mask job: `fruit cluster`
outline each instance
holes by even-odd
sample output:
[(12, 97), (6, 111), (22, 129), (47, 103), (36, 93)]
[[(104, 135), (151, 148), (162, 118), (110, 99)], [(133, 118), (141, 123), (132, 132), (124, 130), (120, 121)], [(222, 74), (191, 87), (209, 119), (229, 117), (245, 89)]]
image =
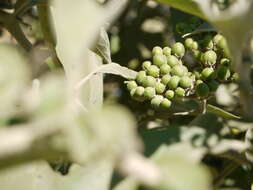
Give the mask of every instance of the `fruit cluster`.
[[(127, 88), (130, 92), (131, 97), (136, 100), (141, 101), (149, 100), (154, 108), (164, 108), (166, 109), (170, 107), (173, 99), (188, 97), (195, 97), (201, 99), (207, 99), (218, 87), (220, 83), (224, 83), (231, 82), (238, 79), (238, 75), (231, 70), (231, 60), (229, 59), (229, 55), (225, 38), (220, 33), (213, 36), (207, 35), (202, 41), (191, 38), (187, 38), (184, 44), (178, 42), (170, 47), (154, 47), (152, 51), (152, 61), (144, 61), (142, 64), (142, 70), (138, 72), (136, 80), (126, 81)], [(187, 61), (186, 57), (190, 57), (192, 58), (191, 64)]]

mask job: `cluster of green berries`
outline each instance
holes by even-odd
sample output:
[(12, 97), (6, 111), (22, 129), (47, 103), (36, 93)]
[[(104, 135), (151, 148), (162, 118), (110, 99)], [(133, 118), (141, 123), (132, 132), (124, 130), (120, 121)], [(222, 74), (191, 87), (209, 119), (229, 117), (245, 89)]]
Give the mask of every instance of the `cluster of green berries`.
[[(230, 82), (238, 79), (238, 75), (231, 70), (231, 61), (226, 55), (224, 43), (225, 38), (219, 34), (213, 36), (209, 42), (204, 45), (200, 46), (199, 43), (192, 38), (188, 38), (185, 40), (185, 44), (178, 42), (171, 46), (162, 48), (157, 46), (152, 49), (152, 61), (144, 61), (142, 64), (142, 70), (138, 72), (135, 80), (126, 81), (127, 87), (132, 98), (139, 101), (149, 101), (154, 108), (162, 108), (167, 109), (172, 105), (172, 101), (176, 99), (181, 99), (185, 97), (197, 97), (200, 99), (206, 99), (217, 89), (220, 83), (225, 82)], [(186, 54), (190, 55), (191, 54), (194, 59), (194, 65), (189, 65), (184, 59)], [(210, 45), (211, 42), (214, 45)]]

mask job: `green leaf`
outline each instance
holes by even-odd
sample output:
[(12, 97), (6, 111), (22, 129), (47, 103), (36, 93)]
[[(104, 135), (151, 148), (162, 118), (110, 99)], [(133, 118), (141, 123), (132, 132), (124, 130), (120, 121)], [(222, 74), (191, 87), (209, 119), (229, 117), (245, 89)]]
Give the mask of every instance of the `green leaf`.
[(208, 104), (207, 105), (207, 112), (213, 113), (224, 118), (229, 119), (241, 119), (241, 117), (228, 112), (218, 107)]
[(214, 28), (210, 23), (206, 22), (204, 23), (197, 28), (197, 29), (190, 33), (187, 33), (182, 36), (184, 38), (198, 34), (206, 32), (215, 32), (218, 30)]
[(161, 3), (163, 3), (167, 4), (172, 7), (188, 13), (191, 14), (198, 16), (201, 18), (205, 18), (205, 17), (202, 13), (198, 6), (194, 1), (195, 0), (155, 0)]

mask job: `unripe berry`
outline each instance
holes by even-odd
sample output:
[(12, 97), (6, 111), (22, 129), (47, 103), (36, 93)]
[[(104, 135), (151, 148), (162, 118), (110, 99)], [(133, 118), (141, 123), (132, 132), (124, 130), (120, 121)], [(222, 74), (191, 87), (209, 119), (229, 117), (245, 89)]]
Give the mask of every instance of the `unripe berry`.
[(180, 86), (184, 88), (188, 88), (192, 86), (193, 82), (191, 78), (187, 76), (183, 76), (180, 80)]
[(134, 81), (127, 81), (127, 89), (130, 91), (138, 86), (136, 82)]
[(155, 65), (151, 65), (148, 69), (147, 71), (148, 75), (155, 77), (158, 77), (159, 75), (160, 69)]
[(167, 56), (170, 56), (171, 54), (171, 48), (167, 47), (164, 47), (163, 50), (163, 54)]
[(200, 62), (203, 54), (201, 51), (197, 50), (193, 50), (192, 54), (193, 52), (193, 57), (199, 62)]
[(212, 90), (213, 92), (216, 91), (219, 86), (219, 83), (217, 82), (218, 81), (212, 80), (207, 83), (207, 84), (211, 92)]
[(179, 87), (175, 90), (175, 95), (178, 97), (184, 97), (185, 95), (185, 90), (183, 88)]
[(214, 51), (210, 50), (208, 51), (207, 51), (203, 54), (203, 58), (201, 59), (203, 59), (203, 63), (207, 64), (208, 65), (212, 65), (216, 63), (217, 57), (216, 53)]
[(201, 73), (201, 78), (204, 80), (209, 80), (213, 77), (214, 73), (214, 72), (213, 68), (207, 68), (203, 69), (203, 71)]
[(165, 91), (166, 87), (163, 83), (159, 82), (157, 82), (155, 86), (156, 93), (161, 94)]
[(152, 64), (150, 61), (144, 61), (142, 64), (142, 66), (143, 70), (147, 71), (148, 69)]
[(204, 83), (201, 83), (196, 86), (196, 91), (197, 95), (201, 97), (205, 97), (208, 96), (210, 90), (209, 89), (208, 85)]
[(163, 51), (161, 47), (157, 46), (155, 46), (152, 50), (152, 54), (154, 55), (159, 54), (163, 54)]
[(150, 76), (146, 76), (142, 83), (144, 87), (155, 87), (156, 81), (156, 79), (154, 77)]
[(157, 95), (153, 97), (151, 101), (151, 106), (155, 108), (159, 108), (160, 105), (163, 99), (164, 99), (163, 96), (159, 95)]
[(230, 60), (226, 58), (222, 58), (220, 61), (220, 65), (226, 66), (229, 67), (231, 66), (231, 61)]
[(156, 95), (155, 88), (151, 87), (147, 87), (146, 89), (145, 87), (144, 96), (146, 99), (151, 99)]
[(199, 44), (198, 46), (198, 42), (194, 41), (191, 45), (189, 49), (193, 51), (196, 50), (198, 50)]
[(137, 80), (138, 84), (142, 84), (142, 83), (146, 76), (146, 72), (144, 71), (139, 71), (136, 77), (136, 82)]
[(217, 45), (220, 40), (224, 38), (221, 34), (216, 34), (213, 39), (214, 45)]
[(172, 53), (178, 57), (180, 57), (180, 58), (184, 56), (185, 52), (185, 49), (183, 44), (179, 42), (175, 43), (172, 47)]
[(153, 57), (153, 64), (159, 67), (163, 66), (162, 65), (167, 63), (167, 59), (165, 55), (161, 54), (155, 54)]
[(218, 41), (217, 46), (218, 49), (225, 50), (227, 47), (227, 42), (225, 38), (224, 37)]
[(185, 44), (186, 48), (191, 49), (191, 46), (194, 41), (192, 38), (188, 38), (185, 40)]
[(168, 74), (171, 70), (171, 67), (167, 64), (165, 64), (161, 66), (160, 69), (161, 74), (164, 75)]
[(231, 74), (229, 68), (225, 66), (221, 66), (218, 68), (217, 75), (218, 79), (223, 80), (227, 80), (230, 76)]
[(173, 67), (171, 71), (171, 74), (174, 75), (180, 76), (180, 77), (185, 75), (186, 73), (185, 74), (185, 70), (181, 65), (177, 65)]
[(167, 90), (165, 93), (165, 97), (169, 99), (173, 99), (175, 94), (173, 90)]
[(144, 87), (140, 86), (139, 85), (136, 89), (134, 94), (136, 94), (134, 95), (141, 97), (139, 96), (143, 96), (145, 88), (144, 90)]
[(167, 85), (169, 85), (167, 86), (171, 89), (176, 89), (178, 87), (180, 79), (180, 77), (176, 76), (172, 76), (170, 80)]
[(203, 81), (201, 80), (197, 80), (196, 82), (196, 86), (197, 85), (201, 83), (203, 83)]
[(203, 44), (206, 49), (212, 49), (214, 46), (212, 39), (212, 36), (208, 35), (206, 36), (205, 36)]
[(179, 61), (175, 56), (171, 55), (172, 56), (167, 56), (167, 61), (168, 65), (172, 66), (171, 67), (175, 66), (179, 64)]
[(171, 78), (171, 75), (169, 74), (167, 74), (163, 76), (161, 80), (161, 82), (165, 85), (167, 85)]
[(201, 77), (201, 71), (202, 73), (200, 66), (199, 68), (195, 68), (193, 71), (193, 75), (194, 74), (196, 79), (200, 79)]
[(161, 107), (167, 109), (171, 107), (172, 102), (166, 98), (164, 98), (160, 104)]
[(187, 74), (188, 74), (188, 68), (186, 66), (182, 65), (182, 69), (184, 70), (184, 75)]

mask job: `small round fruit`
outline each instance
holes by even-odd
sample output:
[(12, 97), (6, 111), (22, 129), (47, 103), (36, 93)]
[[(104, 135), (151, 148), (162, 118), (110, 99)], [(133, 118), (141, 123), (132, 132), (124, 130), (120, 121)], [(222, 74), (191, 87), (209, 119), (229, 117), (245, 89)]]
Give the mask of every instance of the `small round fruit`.
[(171, 107), (172, 102), (166, 98), (164, 98), (160, 104), (161, 107), (167, 109)]
[(152, 64), (150, 61), (144, 61), (142, 64), (142, 66), (143, 70), (147, 71), (148, 69)]
[(211, 92), (212, 90), (212, 92), (216, 91), (219, 86), (219, 83), (217, 81), (213, 80), (212, 80), (207, 83), (207, 84)]
[(138, 86), (136, 82), (134, 81), (127, 81), (127, 89), (130, 91)]
[(163, 54), (167, 56), (170, 56), (171, 54), (171, 48), (169, 47), (164, 47), (163, 50)]
[(139, 71), (136, 77), (136, 80), (138, 84), (141, 84), (145, 78), (146, 76), (146, 72), (144, 71)]
[(220, 61), (220, 65), (226, 66), (229, 67), (231, 66), (231, 61), (230, 60), (226, 58), (222, 58)]
[(173, 99), (175, 94), (173, 90), (167, 90), (165, 93), (165, 97), (169, 99)]
[(208, 36), (205, 36), (203, 43), (204, 47), (207, 49), (212, 49), (214, 46), (214, 44), (212, 40), (212, 36), (210, 35), (206, 35)]
[(187, 76), (183, 76), (180, 80), (180, 82), (179, 82), (181, 87), (186, 88), (188, 88), (192, 86), (193, 82), (191, 78)]
[(208, 80), (212, 78), (214, 74), (214, 72), (213, 68), (207, 68), (203, 69), (203, 71), (201, 73), (201, 78), (205, 80)]
[(140, 86), (138, 86), (135, 91), (134, 95), (138, 96), (140, 96), (138, 97), (143, 96), (145, 88), (144, 90), (144, 87)]
[(159, 82), (157, 82), (155, 86), (156, 93), (161, 94), (165, 91), (166, 87), (163, 83)]
[(193, 51), (196, 50), (198, 50), (199, 44), (198, 46), (198, 42), (194, 41), (191, 45), (189, 49)]
[(184, 41), (186, 42), (184, 43), (186, 48), (191, 49), (191, 46), (194, 41), (192, 38), (188, 38)]
[(201, 97), (205, 97), (208, 96), (210, 90), (209, 89), (208, 85), (204, 83), (201, 83), (196, 86), (196, 91), (197, 95)]
[(147, 87), (146, 89), (145, 87), (144, 93), (144, 97), (147, 99), (152, 99), (156, 94), (155, 88), (151, 87)]
[(173, 67), (171, 71), (172, 76), (173, 75), (180, 76), (181, 77), (185, 75), (185, 70), (181, 65), (177, 65)]
[(180, 79), (180, 77), (176, 76), (172, 76), (170, 80), (167, 85), (170, 89), (176, 89), (178, 87)]
[(151, 101), (151, 106), (155, 108), (159, 108), (160, 105), (163, 99), (164, 99), (163, 96), (159, 95), (157, 95), (153, 97)]
[(236, 82), (240, 81), (239, 80), (239, 74), (238, 73), (234, 73), (232, 76), (232, 80)]
[(163, 54), (163, 51), (161, 47), (157, 46), (156, 46), (152, 49), (152, 53), (153, 55), (158, 54)]
[(197, 80), (196, 82), (196, 86), (197, 85), (201, 83), (203, 83), (203, 81), (201, 80)]
[(203, 58), (202, 59), (204, 63), (208, 65), (212, 65), (216, 63), (217, 57), (216, 53), (214, 51), (210, 50), (208, 51), (207, 51), (203, 54)]
[(155, 77), (158, 77), (159, 75), (160, 69), (155, 65), (151, 65), (148, 69), (147, 71), (148, 75)]
[(156, 79), (154, 77), (150, 76), (146, 76), (142, 83), (144, 87), (155, 87), (156, 81)]
[(167, 64), (165, 64), (161, 66), (160, 69), (161, 74), (164, 75), (168, 74), (171, 70), (171, 67)]
[(217, 75), (218, 79), (223, 80), (227, 80), (230, 76), (231, 75), (230, 70), (228, 67), (224, 66), (220, 66), (217, 71)]
[(216, 46), (220, 40), (224, 38), (221, 34), (217, 34), (213, 37), (213, 41)]
[(179, 42), (175, 43), (172, 47), (172, 53), (178, 57), (180, 57), (180, 58), (184, 56), (185, 52), (185, 48), (183, 44)]
[(193, 70), (193, 75), (194, 75), (196, 79), (200, 79), (201, 77), (201, 68), (197, 68)]
[(167, 63), (167, 59), (165, 55), (161, 54), (155, 54), (153, 57), (153, 64), (159, 67), (163, 66), (162, 65)]
[(171, 67), (175, 66), (179, 64), (179, 61), (175, 56), (171, 55), (172, 56), (167, 56), (167, 61), (168, 65), (172, 66)]
[(227, 47), (227, 42), (225, 38), (224, 37), (218, 41), (217, 46), (218, 49), (225, 50), (228, 46)]
[(179, 87), (177, 89), (176, 87), (175, 94), (177, 97), (184, 97), (185, 95), (185, 90), (183, 88)]
[(163, 76), (161, 80), (161, 82), (165, 85), (167, 85), (171, 78), (171, 75), (169, 74), (167, 74)]

